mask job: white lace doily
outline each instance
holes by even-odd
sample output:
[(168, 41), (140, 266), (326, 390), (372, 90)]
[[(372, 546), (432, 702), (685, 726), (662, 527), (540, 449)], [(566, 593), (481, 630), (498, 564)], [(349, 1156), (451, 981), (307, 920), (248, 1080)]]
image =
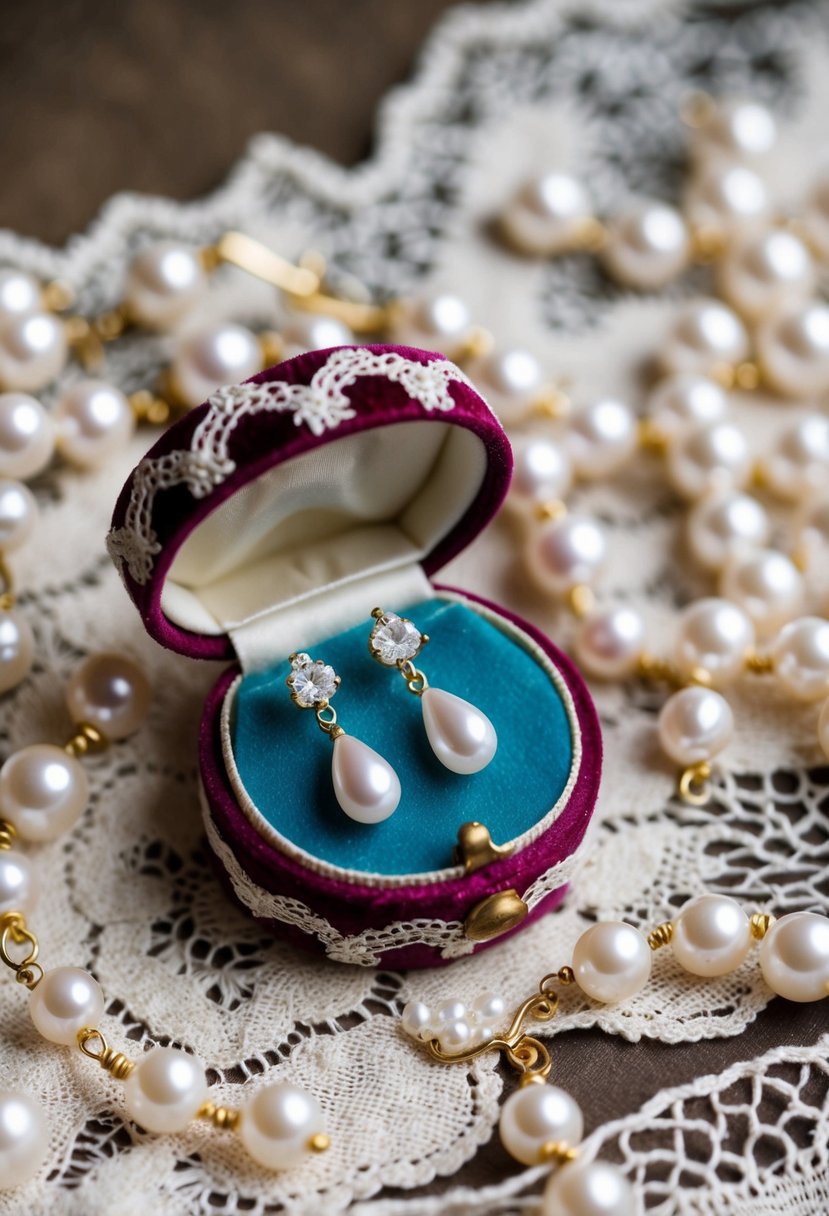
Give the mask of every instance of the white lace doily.
[[(69, 724), (59, 691), (80, 656), (108, 646), (140, 657), (157, 693), (147, 729), (91, 764), (92, 805), (70, 839), (34, 851), (45, 890), (35, 919), (45, 964), (89, 965), (109, 996), (105, 1028), (114, 1043), (184, 1042), (206, 1060), (222, 1101), (238, 1103), (240, 1086), (288, 1075), (321, 1097), (332, 1139), (330, 1152), (283, 1176), (263, 1176), (228, 1137), (196, 1124), (181, 1137), (146, 1138), (123, 1120), (119, 1085), (79, 1056), (42, 1043), (27, 1020), (22, 992), (9, 982), (0, 985), (0, 1084), (29, 1089), (47, 1104), (53, 1143), (41, 1175), (23, 1191), (0, 1196), (0, 1213), (157, 1214), (336, 1213), (355, 1203), (361, 1216), (530, 1211), (537, 1171), (479, 1191), (425, 1193), (428, 1183), (458, 1171), (493, 1134), (502, 1080), (493, 1059), (469, 1069), (433, 1065), (400, 1034), (395, 1015), (410, 994), (471, 996), (493, 987), (518, 1004), (545, 972), (565, 962), (585, 921), (615, 915), (650, 926), (701, 889), (729, 891), (759, 909), (826, 908), (828, 769), (818, 767), (813, 714), (746, 689), (736, 697), (738, 732), (709, 807), (691, 810), (672, 799), (673, 775), (654, 747), (655, 697), (635, 687), (599, 691), (608, 757), (593, 849), (566, 907), (509, 943), (444, 970), (401, 976), (307, 959), (261, 933), (230, 904), (213, 876), (198, 807), (194, 746), (201, 702), (218, 669), (164, 653), (146, 638), (103, 549), (112, 503), (146, 436), (109, 468), (93, 476), (57, 470), (36, 485), (44, 515), (37, 543), (14, 562), (24, 608), (37, 629), (38, 657), (33, 677), (0, 705), (3, 754), (29, 742), (65, 737)], [(630, 192), (675, 197), (683, 172), (684, 134), (677, 112), (689, 88), (756, 96), (773, 104), (785, 131), (770, 177), (781, 204), (797, 204), (822, 146), (829, 103), (829, 6), (825, 3), (677, 5), (651, 0), (540, 0), (529, 4), (455, 10), (430, 39), (416, 83), (393, 94), (381, 111), (378, 154), (351, 172), (271, 135), (256, 138), (222, 190), (192, 205), (131, 196), (113, 198), (91, 230), (58, 252), (2, 233), (0, 261), (71, 281), (89, 315), (116, 303), (124, 263), (140, 245), (163, 236), (210, 241), (228, 226), (242, 226), (290, 257), (313, 245), (380, 296), (447, 287), (465, 296), (502, 344), (529, 347), (553, 376), (570, 376), (583, 392), (611, 389), (638, 401), (637, 367), (670, 319), (670, 303), (611, 287), (586, 257), (536, 263), (512, 257), (488, 240), (486, 222), (519, 181), (536, 169), (559, 164), (587, 178), (602, 210)], [(827, 1209), (826, 1046), (789, 1047), (655, 1098), (643, 1111), (593, 1132), (589, 1144), (631, 1169), (657, 1213), (812, 1214)], [(580, 494), (588, 509), (602, 514), (614, 541), (608, 595), (632, 598), (646, 611), (654, 638), (667, 636), (676, 605), (703, 588), (675, 553), (679, 513), (659, 478), (640, 473)], [(695, 984), (660, 953), (650, 988), (622, 1010), (589, 1007), (568, 990), (554, 1032), (597, 1024), (614, 1034), (676, 1042), (739, 1034), (770, 998), (751, 966), (721, 981)], [(446, 572), (446, 580), (501, 601), (560, 637), (566, 624), (529, 590), (514, 559), (515, 535), (502, 519)], [(271, 291), (228, 269), (216, 275), (209, 310), (272, 326), (276, 307)], [(170, 339), (137, 334), (112, 346), (107, 374), (128, 391), (153, 383)], [(750, 405), (754, 442), (767, 443), (780, 411), (757, 398)], [(677, 286), (675, 297), (705, 286), (702, 278)]]

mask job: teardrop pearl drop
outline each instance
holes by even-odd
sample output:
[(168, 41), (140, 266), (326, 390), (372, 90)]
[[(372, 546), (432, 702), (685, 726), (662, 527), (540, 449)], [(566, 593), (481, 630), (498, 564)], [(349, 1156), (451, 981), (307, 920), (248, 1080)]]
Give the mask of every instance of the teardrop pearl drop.
[(424, 690), (421, 699), (424, 724), (431, 747), (442, 764), (453, 772), (468, 775), (478, 772), (489, 764), (497, 750), (497, 735), (488, 717), (470, 703), (455, 695), (440, 689), (430, 687)]
[(334, 740), (332, 763), (332, 779), (337, 800), (345, 815), (359, 823), (371, 824), (383, 821), (395, 811), (400, 801), (401, 789), (397, 774), (386, 760), (360, 740), (343, 733)]

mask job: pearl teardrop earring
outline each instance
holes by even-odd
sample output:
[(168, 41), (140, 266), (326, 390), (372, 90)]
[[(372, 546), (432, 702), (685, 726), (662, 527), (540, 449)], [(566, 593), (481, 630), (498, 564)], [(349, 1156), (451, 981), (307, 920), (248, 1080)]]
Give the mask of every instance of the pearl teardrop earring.
[(294, 704), (300, 708), (314, 710), (318, 726), (333, 741), (332, 778), (337, 801), (346, 815), (358, 823), (371, 824), (383, 821), (395, 811), (400, 801), (401, 789), (397, 774), (386, 760), (363, 742), (347, 734), (337, 720), (337, 713), (329, 703), (339, 687), (341, 680), (332, 667), (303, 653), (295, 653), (290, 656), (291, 672), (286, 681)]
[(424, 725), (432, 750), (443, 765), (455, 773), (470, 775), (480, 771), (490, 763), (497, 749), (497, 736), (491, 721), (481, 710), (454, 694), (430, 686), (424, 673), (414, 666), (413, 660), (428, 641), (428, 636), (420, 633), (413, 622), (394, 613), (376, 607), (371, 614), (375, 622), (369, 637), (369, 650), (373, 658), (386, 667), (396, 667), (404, 678), (409, 692), (421, 698)]

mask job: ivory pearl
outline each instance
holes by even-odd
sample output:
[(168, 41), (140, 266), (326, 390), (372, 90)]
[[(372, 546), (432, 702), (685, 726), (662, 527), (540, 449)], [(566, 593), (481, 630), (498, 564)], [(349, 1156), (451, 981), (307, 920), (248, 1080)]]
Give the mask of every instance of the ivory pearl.
[(577, 1162), (558, 1167), (551, 1176), (546, 1186), (539, 1216), (634, 1216), (637, 1210), (632, 1185), (614, 1165), (601, 1161)]
[(816, 271), (808, 249), (798, 237), (786, 230), (773, 230), (751, 236), (732, 246), (719, 264), (718, 279), (721, 292), (727, 301), (747, 320), (756, 321), (769, 314), (806, 298), (813, 292), (816, 282)]
[(0, 479), (0, 550), (7, 552), (15, 551), (25, 544), (31, 536), (38, 518), (37, 502), (29, 489), (21, 483), (15, 480)]
[(654, 290), (665, 286), (685, 270), (689, 261), (691, 248), (688, 230), (682, 216), (673, 208), (659, 202), (642, 202), (614, 219), (609, 225), (607, 242), (602, 254), (606, 270), (620, 283), (639, 289)]
[(572, 964), (577, 984), (591, 999), (605, 1003), (615, 1003), (630, 997), (644, 988), (651, 974), (652, 952), (643, 935), (635, 928), (621, 921), (608, 921), (595, 924), (581, 934), (574, 947)]
[(456, 695), (437, 688), (427, 687), (422, 694), (421, 703), (424, 726), (432, 751), (446, 768), (458, 774), (469, 775), (479, 772), (491, 762), (497, 749), (497, 735), (489, 718), (479, 709)]
[(685, 497), (692, 500), (712, 491), (734, 486), (741, 488), (747, 480), (751, 470), (751, 459), (747, 443), (741, 430), (729, 422), (721, 422), (711, 425), (703, 425), (681, 432), (670, 442), (668, 450), (668, 474), (674, 488)]
[(438, 1038), (440, 1048), (445, 1054), (452, 1055), (459, 1054), (473, 1045), (473, 1030), (470, 1021), (466, 1019), (459, 1019), (442, 1027), (439, 1033)]
[(803, 226), (811, 246), (822, 260), (829, 260), (829, 171), (825, 170), (815, 183), (807, 200), (802, 220)]
[(104, 1010), (104, 1000), (100, 985), (90, 973), (80, 968), (67, 966), (48, 969), (30, 995), (29, 1010), (35, 1028), (47, 1041), (66, 1046), (76, 1046), (79, 1031), (88, 1027), (97, 1027)]
[(778, 995), (795, 1002), (807, 1002), (819, 1000), (829, 995), (829, 921), (825, 916), (807, 912), (797, 912), (783, 916), (771, 925), (760, 945), (760, 964), (766, 984)]
[(103, 464), (127, 443), (133, 433), (135, 422), (130, 405), (124, 394), (110, 384), (97, 380), (85, 380), (75, 384), (61, 396), (54, 415), (59, 449), (65, 458), (81, 468), (93, 468)]
[(307, 351), (326, 349), (354, 344), (355, 339), (354, 334), (344, 323), (333, 317), (313, 314), (291, 314), (282, 326), (280, 332), (290, 355)]
[(680, 674), (687, 679), (694, 679), (697, 672), (704, 671), (714, 687), (720, 687), (730, 682), (742, 673), (746, 655), (755, 642), (755, 631), (751, 620), (743, 610), (728, 600), (712, 597), (699, 600), (686, 607), (679, 617), (675, 650), (676, 663)]
[(758, 636), (767, 637), (777, 632), (783, 625), (800, 611), (804, 595), (803, 578), (788, 556), (774, 550), (764, 549), (732, 556), (721, 572), (720, 587), (722, 595), (740, 605), (753, 620)]
[(557, 595), (564, 595), (575, 586), (593, 582), (602, 570), (606, 559), (606, 542), (602, 529), (591, 519), (574, 514), (550, 521), (533, 532), (526, 551), (527, 570), (542, 589)]
[(630, 408), (622, 402), (612, 399), (599, 399), (579, 407), (568, 421), (566, 442), (576, 473), (585, 480), (604, 477), (618, 470), (630, 457), (636, 449), (638, 440), (636, 421)]
[(208, 1098), (208, 1086), (203, 1063), (200, 1059), (179, 1049), (156, 1046), (143, 1056), (125, 1082), (124, 1103), (129, 1118), (147, 1131), (158, 1134), (182, 1132)]
[(796, 521), (797, 547), (799, 558), (808, 568), (826, 560), (829, 553), (829, 496), (820, 496), (803, 504)]
[(502, 996), (496, 993), (486, 993), (474, 1000), (473, 1011), (477, 1020), (482, 1023), (497, 1023), (504, 1019), (507, 1011), (506, 1002)]
[(206, 289), (207, 277), (197, 250), (167, 241), (152, 245), (134, 258), (129, 269), (124, 294), (125, 302), (131, 317), (146, 327), (162, 330), (172, 327), (200, 298)]
[(778, 437), (771, 454), (763, 465), (764, 478), (770, 489), (776, 494), (791, 501), (802, 500), (825, 487), (829, 478), (829, 419), (819, 413), (809, 413), (801, 416), (794, 424), (787, 427)]
[(64, 323), (52, 314), (42, 310), (0, 319), (0, 384), (11, 390), (35, 391), (44, 387), (56, 378), (63, 368), (67, 358), (68, 346)]
[(683, 768), (709, 761), (727, 746), (733, 736), (734, 720), (730, 705), (718, 691), (693, 685), (671, 695), (663, 706), (658, 719), (659, 740), (663, 749), (670, 758)]
[(110, 740), (122, 739), (135, 732), (145, 720), (151, 700), (151, 685), (135, 661), (116, 653), (101, 652), (89, 656), (74, 671), (67, 686), (66, 696), (69, 712), (75, 724), (88, 723), (96, 727)]
[(696, 176), (687, 194), (685, 212), (692, 227), (725, 242), (767, 219), (771, 210), (768, 191), (763, 179), (748, 166), (737, 163), (717, 162), (708, 166)]
[(572, 175), (553, 170), (525, 184), (515, 197), (507, 204), (500, 218), (503, 229), (512, 244), (528, 253), (551, 255), (566, 252), (579, 244), (587, 222), (593, 214), (593, 207), (588, 193), (582, 184)]
[(630, 676), (635, 670), (645, 642), (645, 626), (640, 614), (633, 609), (624, 605), (618, 605), (592, 612), (579, 623), (574, 640), (574, 647), (577, 658), (590, 674), (601, 679), (616, 680)]
[(660, 435), (669, 440), (680, 432), (698, 425), (711, 425), (723, 420), (727, 412), (728, 404), (726, 395), (720, 386), (706, 377), (687, 372), (664, 378), (650, 396), (648, 406), (648, 419)]
[(252, 1158), (264, 1168), (279, 1170), (298, 1165), (309, 1150), (309, 1143), (313, 1137), (323, 1132), (323, 1116), (319, 1103), (311, 1094), (293, 1084), (282, 1082), (263, 1087), (242, 1107), (239, 1134), (242, 1143)]
[(500, 1139), (507, 1152), (522, 1164), (529, 1165), (539, 1164), (543, 1148), (549, 1143), (560, 1143), (574, 1148), (580, 1141), (583, 1133), (583, 1120), (581, 1111), (572, 1097), (562, 1089), (548, 1084), (528, 1083), (512, 1093), (502, 1107), (499, 1125)]
[(434, 1013), (433, 1023), (436, 1029), (440, 1030), (444, 1027), (465, 1019), (469, 1012), (465, 1003), (456, 998), (451, 998), (439, 1004)]
[(539, 436), (524, 436), (513, 445), (514, 467), (510, 491), (510, 501), (524, 509), (531, 509), (545, 503), (564, 498), (572, 485), (572, 466), (570, 458), (564, 446)]
[(0, 768), (0, 814), (11, 821), (22, 839), (36, 843), (53, 840), (73, 826), (85, 809), (88, 798), (88, 780), (83, 765), (61, 748), (50, 744), (34, 744), (13, 753)]
[(0, 1191), (17, 1187), (30, 1180), (37, 1172), (44, 1160), (48, 1147), (48, 1132), (42, 1108), (30, 1094), (2, 1090), (0, 1094)]
[(171, 372), (175, 388), (187, 405), (195, 406), (206, 400), (217, 387), (245, 381), (262, 369), (262, 356), (258, 340), (251, 331), (239, 325), (228, 323), (210, 325), (180, 338), (172, 363)]
[(37, 400), (25, 394), (17, 392), (0, 393), (0, 476), (7, 478), (27, 479), (42, 471), (51, 460), (54, 448), (54, 428), (49, 416)]
[(24, 272), (7, 269), (0, 272), (0, 316), (14, 316), (39, 311), (43, 305), (40, 285), (34, 277)]
[(829, 759), (829, 699), (823, 706), (819, 716), (818, 725), (818, 742), (825, 756)]
[(334, 740), (332, 762), (332, 778), (336, 799), (344, 813), (356, 822), (370, 824), (381, 822), (390, 816), (397, 808), (401, 795), (400, 780), (391, 765), (380, 755), (361, 741), (348, 734), (342, 734)]
[(760, 327), (757, 337), (757, 347), (764, 374), (771, 386), (785, 395), (801, 398), (820, 395), (829, 389), (829, 306), (819, 301), (811, 301), (791, 308), (772, 316)]
[(0, 854), (0, 918), (8, 912), (17, 911), (28, 914), (32, 911), (39, 891), (39, 884), (36, 871), (27, 856), (14, 850), (2, 850)]
[(707, 495), (692, 507), (687, 520), (689, 546), (696, 560), (709, 570), (720, 570), (733, 555), (766, 546), (770, 535), (770, 523), (764, 507), (753, 497), (737, 491), (729, 490)]
[(768, 108), (757, 102), (744, 100), (738, 100), (717, 105), (706, 122), (694, 132), (694, 145), (696, 154), (720, 156), (724, 154), (736, 160), (752, 160), (766, 156), (773, 148), (777, 139), (777, 127), (774, 117)]
[(804, 617), (785, 625), (778, 636), (772, 649), (775, 677), (787, 692), (798, 700), (807, 702), (819, 700), (829, 695), (829, 620), (816, 617)]
[(402, 1012), (401, 1023), (404, 1032), (414, 1038), (421, 1039), (427, 1039), (432, 1037), (432, 1016), (430, 1008), (423, 1002), (415, 1000), (407, 1003)]
[(493, 407), (503, 419), (511, 420), (529, 408), (542, 385), (543, 379), (541, 365), (531, 352), (518, 348), (494, 352), (482, 359), (476, 369), (476, 379)]
[(749, 918), (737, 902), (729, 897), (713, 894), (705, 894), (685, 903), (674, 921), (670, 948), (676, 960), (689, 973), (704, 977), (722, 976), (736, 970), (745, 960), (751, 948), (752, 938)]
[(733, 311), (718, 301), (702, 299), (685, 306), (679, 313), (665, 340), (662, 357), (665, 370), (670, 373), (686, 372), (701, 375), (716, 375), (743, 362), (749, 354), (749, 340), (744, 325)]
[(451, 355), (457, 353), (472, 328), (471, 314), (465, 301), (458, 296), (448, 293), (438, 293), (416, 301), (402, 321), (401, 336), (403, 340)]
[(16, 687), (24, 680), (31, 670), (34, 658), (34, 638), (32, 630), (26, 617), (16, 610), (12, 609), (7, 611), (0, 611), (0, 693), (4, 693)]

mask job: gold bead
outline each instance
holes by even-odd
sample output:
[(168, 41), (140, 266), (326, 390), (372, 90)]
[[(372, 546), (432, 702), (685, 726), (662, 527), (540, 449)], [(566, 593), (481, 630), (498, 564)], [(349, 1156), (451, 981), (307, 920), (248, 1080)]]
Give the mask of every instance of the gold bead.
[(330, 1146), (330, 1139), (328, 1135), (324, 1133), (315, 1133), (307, 1142), (308, 1149), (312, 1152), (318, 1154), (327, 1151)]
[(752, 936), (755, 940), (762, 940), (775, 920), (775, 917), (769, 914), (755, 912), (750, 918), (749, 924)]
[(673, 934), (673, 926), (672, 922), (663, 922), (650, 932), (647, 938), (648, 945), (653, 952), (667, 945), (671, 942)]

